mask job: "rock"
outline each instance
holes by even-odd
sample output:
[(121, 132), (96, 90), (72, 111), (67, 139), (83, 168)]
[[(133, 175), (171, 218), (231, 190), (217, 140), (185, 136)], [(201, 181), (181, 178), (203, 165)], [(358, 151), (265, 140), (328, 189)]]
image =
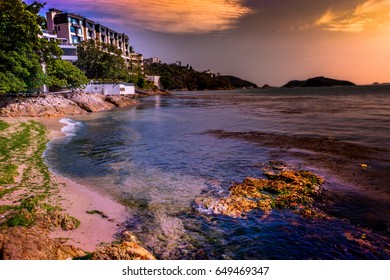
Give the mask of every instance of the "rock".
[(315, 202), (320, 200), (320, 186), (324, 183), (323, 179), (308, 171), (298, 171), (286, 170), (272, 176), (270, 179), (246, 178), (243, 183), (235, 184), (229, 188), (229, 195), (225, 197), (217, 199), (212, 197), (200, 197), (194, 200), (195, 206), (201, 206), (200, 209), (206, 208), (208, 212), (226, 215), (232, 217), (244, 217), (247, 212), (258, 209), (263, 211), (263, 216), (267, 216), (273, 208), (281, 209), (286, 208), (292, 210), (293, 212), (309, 218), (327, 218), (329, 217), (315, 206)]
[(47, 230), (37, 227), (26, 228), (26, 227), (17, 226), (15, 227), (4, 229), (0, 234), (0, 256), (5, 260), (62, 260), (85, 256), (87, 252), (70, 245), (65, 245), (59, 240), (53, 239), (49, 239)]
[(126, 241), (133, 242), (138, 244), (140, 243), (137, 237), (130, 232), (128, 231), (126, 231), (122, 233), (122, 237), (124, 241)]
[(109, 110), (115, 107), (115, 105), (111, 103), (105, 101), (105, 96), (101, 94), (94, 94), (76, 93), (73, 93), (65, 95), (66, 98), (74, 102), (80, 107), (86, 111), (89, 112), (96, 112), (100, 111)]
[(137, 100), (133, 99), (133, 97), (132, 96), (120, 95), (109, 95), (105, 97), (105, 101), (109, 102), (113, 104), (117, 107), (125, 107), (135, 105), (139, 103)]
[(303, 81), (294, 80), (289, 82), (285, 85), (282, 87), (289, 87), (287, 88), (298, 87), (319, 87), (340, 86), (357, 86), (353, 83), (348, 81), (338, 80), (324, 77), (320, 77), (310, 78), (310, 79)]
[(51, 94), (42, 96), (26, 97), (0, 97), (0, 117), (55, 117), (69, 115), (85, 114), (88, 112), (95, 112), (109, 110), (115, 107), (124, 107), (138, 104), (138, 101), (134, 100), (131, 96), (118, 95), (114, 96), (105, 96), (101, 94), (73, 93), (67, 94)]
[(155, 257), (149, 252), (136, 243), (127, 241), (123, 241), (122, 243), (118, 244), (102, 245), (92, 253), (92, 260), (155, 260)]
[(66, 115), (83, 114), (87, 112), (79, 107), (76, 103), (72, 101), (67, 99), (60, 95), (46, 95), (48, 96), (25, 98), (2, 98), (0, 105), (0, 116), (5, 117), (54, 117)]

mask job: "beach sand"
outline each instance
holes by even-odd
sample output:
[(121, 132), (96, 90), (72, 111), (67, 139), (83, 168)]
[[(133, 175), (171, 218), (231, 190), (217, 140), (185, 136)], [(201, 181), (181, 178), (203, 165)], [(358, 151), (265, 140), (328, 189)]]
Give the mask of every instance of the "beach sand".
[[(121, 230), (124, 221), (126, 217), (126, 207), (116, 202), (109, 197), (100, 194), (70, 180), (52, 172), (54, 180), (60, 184), (60, 195), (62, 198), (61, 205), (66, 212), (80, 220), (80, 227), (75, 230), (67, 232), (59, 229), (50, 234), (50, 238), (68, 238), (67, 244), (73, 245), (88, 251), (93, 251), (97, 245), (103, 242), (109, 243), (115, 240), (115, 234)], [(40, 122), (49, 129), (48, 136), (50, 140), (64, 136), (60, 129), (65, 125), (59, 122), (62, 118), (40, 118), (35, 120)], [(88, 214), (89, 211), (98, 211), (104, 215), (104, 218), (100, 213)]]
[[(80, 225), (77, 229), (69, 231), (63, 231), (60, 227), (50, 233), (49, 238), (59, 238), (66, 240), (66, 244), (75, 246), (89, 252), (93, 251), (100, 243), (110, 243), (116, 240), (116, 234), (122, 229), (122, 225), (125, 220), (127, 211), (126, 207), (116, 202), (109, 197), (100, 194), (55, 173), (51, 172), (52, 182), (58, 184), (58, 190), (52, 195), (52, 199), (67, 213), (76, 218), (80, 221)], [(5, 121), (14, 124), (33, 120), (39, 122), (49, 129), (48, 138), (51, 140), (55, 138), (64, 136), (60, 129), (65, 125), (59, 122), (60, 118), (0, 118)], [(3, 197), (0, 204), (12, 204), (12, 200), (14, 200), (15, 196), (8, 197)], [(14, 194), (18, 196), (24, 196), (32, 191), (28, 189), (24, 188)], [(91, 213), (86, 213), (89, 211), (94, 211)]]

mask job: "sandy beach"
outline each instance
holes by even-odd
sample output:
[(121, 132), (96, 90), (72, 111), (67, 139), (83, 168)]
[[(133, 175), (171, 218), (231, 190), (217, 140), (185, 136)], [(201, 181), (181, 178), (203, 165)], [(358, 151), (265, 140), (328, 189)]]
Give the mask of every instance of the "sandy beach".
[[(72, 231), (64, 231), (58, 229), (50, 234), (50, 238), (68, 238), (67, 243), (81, 248), (87, 251), (93, 251), (97, 245), (103, 242), (109, 243), (115, 240), (115, 234), (119, 232), (122, 228), (122, 224), (126, 216), (126, 207), (114, 201), (110, 198), (102, 195), (70, 180), (52, 172), (54, 179), (60, 184), (59, 195), (62, 199), (60, 203), (66, 212), (80, 220), (80, 227)], [(48, 135), (51, 140), (55, 138), (64, 136), (60, 129), (65, 125), (59, 122), (61, 118), (41, 118), (35, 119), (50, 129)], [(91, 211), (98, 211), (104, 214), (104, 218), (101, 214), (87, 214)]]
[(152, 255), (139, 245), (135, 236), (124, 230), (123, 222), (125, 221), (127, 212), (126, 207), (105, 196), (50, 171), (44, 159), (44, 152), (47, 147), (47, 141), (66, 135), (61, 132), (63, 125), (58, 121), (62, 118), (1, 118), (1, 144), (2, 156), (0, 173), (1, 177), (0, 194), (0, 246), (1, 258), (8, 259), (71, 259), (75, 258), (110, 259), (155, 259)]

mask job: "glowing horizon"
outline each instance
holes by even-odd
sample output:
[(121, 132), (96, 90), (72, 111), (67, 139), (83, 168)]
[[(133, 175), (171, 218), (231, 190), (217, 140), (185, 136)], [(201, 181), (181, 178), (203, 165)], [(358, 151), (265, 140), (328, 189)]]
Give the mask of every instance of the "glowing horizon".
[(390, 0), (319, 0), (310, 2), (303, 0), (286, 1), (254, 0), (121, 0), (114, 2), (103, 0), (45, 0), (47, 8), (54, 8), (79, 14), (117, 30), (128, 34), (135, 49), (146, 57), (158, 56), (165, 62), (171, 63), (179, 60), (201, 71), (209, 69), (214, 72), (235, 75), (258, 84), (282, 85), (292, 79), (304, 79), (316, 76), (322, 76), (351, 81), (358, 84), (369, 84), (375, 82), (390, 82), (390, 71), (388, 67), (390, 60)]

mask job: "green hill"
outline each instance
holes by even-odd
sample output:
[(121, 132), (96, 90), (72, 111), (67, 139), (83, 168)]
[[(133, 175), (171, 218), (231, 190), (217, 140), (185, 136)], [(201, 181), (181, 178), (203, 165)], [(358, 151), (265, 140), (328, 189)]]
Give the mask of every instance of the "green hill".
[(205, 71), (201, 72), (195, 70), (190, 66), (182, 66), (175, 64), (155, 63), (145, 65), (145, 69), (146, 75), (154, 75), (161, 76), (160, 81), (165, 90), (218, 90), (229, 89), (244, 88), (257, 87), (256, 84), (243, 80), (237, 77), (211, 74)]

